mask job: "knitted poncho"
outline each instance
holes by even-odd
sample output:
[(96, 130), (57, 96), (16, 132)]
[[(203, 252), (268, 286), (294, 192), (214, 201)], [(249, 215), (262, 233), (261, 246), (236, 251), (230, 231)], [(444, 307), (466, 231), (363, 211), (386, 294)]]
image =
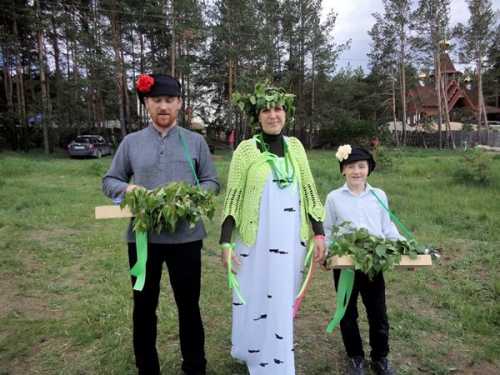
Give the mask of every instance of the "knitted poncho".
[[(229, 171), (226, 196), (224, 201), (223, 220), (230, 215), (234, 217), (237, 230), (243, 243), (249, 246), (255, 244), (259, 222), (260, 201), (268, 174), (271, 173), (271, 168), (258, 148), (255, 139), (250, 139), (242, 142), (234, 152)], [(303, 241), (307, 240), (309, 236), (308, 214), (317, 221), (323, 221), (325, 212), (317, 191), (310, 169), (305, 150), (299, 140), (293, 137), (285, 137), (288, 146), (300, 190), (301, 212), (301, 231), (300, 236)]]

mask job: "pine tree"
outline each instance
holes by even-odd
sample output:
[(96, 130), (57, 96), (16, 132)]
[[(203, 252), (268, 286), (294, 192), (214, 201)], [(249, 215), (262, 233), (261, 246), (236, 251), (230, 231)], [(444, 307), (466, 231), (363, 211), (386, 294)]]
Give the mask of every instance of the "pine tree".
[(483, 91), (483, 63), (494, 40), (495, 33), (494, 14), (492, 8), (492, 4), (490, 0), (467, 0), (470, 13), (470, 17), (466, 26), (461, 24), (457, 25), (457, 32), (461, 41), (461, 56), (463, 61), (468, 62), (474, 62), (476, 66), (477, 84), (477, 95), (478, 99), (477, 104), (478, 136), (478, 141), (480, 141), (479, 133), (483, 123), (487, 132), (487, 139), (489, 134), (489, 129)]

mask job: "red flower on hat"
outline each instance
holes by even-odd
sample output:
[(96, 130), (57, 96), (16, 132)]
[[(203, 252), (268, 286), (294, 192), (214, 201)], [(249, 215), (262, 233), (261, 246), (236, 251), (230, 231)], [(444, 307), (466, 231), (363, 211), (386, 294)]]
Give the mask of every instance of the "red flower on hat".
[(140, 74), (136, 82), (136, 90), (142, 93), (146, 93), (150, 91), (155, 82), (154, 78), (152, 76), (145, 74)]

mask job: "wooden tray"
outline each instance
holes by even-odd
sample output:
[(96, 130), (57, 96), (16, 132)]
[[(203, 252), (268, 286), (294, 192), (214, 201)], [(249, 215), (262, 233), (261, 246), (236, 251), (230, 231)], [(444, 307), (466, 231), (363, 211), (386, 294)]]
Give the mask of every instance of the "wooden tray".
[[(400, 267), (411, 268), (432, 266), (432, 260), (431, 255), (418, 255), (416, 259), (412, 259), (408, 256), (402, 256), (400, 263), (395, 267)], [(338, 268), (349, 268), (353, 267), (353, 264), (351, 256), (334, 256), (329, 258), (326, 265), (327, 269)]]
[(95, 207), (95, 215), (96, 219), (103, 219), (124, 218), (129, 218), (134, 217), (130, 211), (127, 207), (122, 209), (117, 205), (108, 205), (106, 206), (99, 206)]

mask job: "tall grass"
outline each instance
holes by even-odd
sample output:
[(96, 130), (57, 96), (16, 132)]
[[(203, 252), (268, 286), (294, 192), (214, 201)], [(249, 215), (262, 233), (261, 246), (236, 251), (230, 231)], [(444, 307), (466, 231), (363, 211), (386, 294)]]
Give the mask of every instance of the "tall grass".
[[(95, 221), (93, 217), (94, 206), (111, 203), (100, 191), (100, 179), (112, 159), (91, 160), (71, 160), (59, 155), (55, 157), (1, 153), (0, 158), (0, 287), (0, 374), (133, 374), (135, 370), (131, 342), (131, 289), (123, 234), (127, 224), (126, 220)], [(370, 183), (385, 190), (389, 197), (391, 207), (421, 242), (431, 243), (442, 249), (442, 260), (431, 268), (414, 272), (396, 271), (386, 274), (388, 307), (391, 326), (391, 357), (400, 374), (496, 373), (500, 371), (500, 341), (497, 334), (500, 320), (499, 294), (500, 204), (500, 158), (493, 158), (491, 182), (486, 186), (459, 183), (452, 175), (462, 161), (461, 152), (407, 149), (387, 151), (393, 165), (370, 175)], [(339, 374), (344, 368), (343, 348), (338, 332), (328, 336), (323, 330), (334, 308), (334, 295), (331, 273), (318, 272), (296, 324), (296, 350), (297, 374)], [(205, 326), (209, 374), (245, 374), (245, 369), (230, 359), (230, 296), (218, 255), (217, 243), (220, 223), (217, 219), (207, 225), (209, 235), (205, 242), (201, 303)], [(175, 303), (165, 273), (160, 300), (158, 348), (164, 373), (181, 373)], [(322, 199), (329, 191), (344, 184), (333, 151), (310, 152), (310, 162)], [(226, 182), (230, 154), (217, 155), (216, 164), (222, 184)], [(366, 320), (361, 316), (361, 327), (364, 337), (368, 338)], [(223, 201), (222, 193), (217, 199), (219, 211)]]

